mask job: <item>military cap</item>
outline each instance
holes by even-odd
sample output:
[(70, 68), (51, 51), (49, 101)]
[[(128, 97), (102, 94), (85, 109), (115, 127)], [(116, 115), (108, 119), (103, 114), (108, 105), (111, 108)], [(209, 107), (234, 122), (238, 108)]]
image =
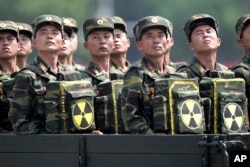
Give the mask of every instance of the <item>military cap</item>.
[(70, 37), (73, 31), (73, 28), (70, 26), (72, 25), (67, 18), (62, 18), (62, 23), (64, 32)]
[(26, 24), (28, 23), (23, 23), (17, 22), (17, 23), (19, 30), (20, 35), (21, 34), (25, 34), (26, 35), (31, 39), (33, 34), (33, 30), (31, 26), (32, 25)]
[(51, 15), (47, 14), (45, 15), (41, 15), (36, 18), (35, 19), (32, 24), (32, 25), (34, 32), (38, 32), (36, 31), (42, 27), (42, 26), (47, 25), (53, 25), (58, 28), (58, 29), (62, 31), (62, 19), (59, 17), (55, 15)]
[(250, 14), (244, 14), (244, 15), (240, 17), (237, 21), (237, 22), (235, 26), (236, 33), (238, 34), (239, 38), (242, 38), (242, 34), (245, 29), (250, 23)]
[(110, 18), (106, 17), (102, 17), (94, 16), (95, 17), (88, 18), (83, 24), (83, 32), (85, 40), (87, 39), (87, 36), (95, 30), (107, 30), (111, 32), (112, 34), (114, 29), (114, 24), (112, 20)]
[(206, 14), (197, 14), (195, 15), (194, 15), (188, 19), (188, 20), (185, 24), (184, 31), (190, 43), (191, 39), (191, 35), (194, 29), (199, 26), (202, 25), (208, 25), (212, 27), (216, 32), (218, 36), (219, 28), (219, 26), (217, 21), (213, 16)]
[(13, 33), (15, 37), (18, 37), (19, 29), (18, 31), (18, 26), (15, 22), (7, 20), (5, 21), (0, 21), (0, 31), (9, 31)]
[(163, 29), (167, 34), (167, 32), (172, 36), (173, 31), (173, 27), (171, 22), (167, 19), (160, 16), (148, 16), (139, 20), (133, 28), (134, 35), (137, 41), (140, 40), (140, 39), (142, 35), (145, 31), (145, 30), (149, 28), (153, 28), (157, 27)]
[(77, 22), (74, 18), (64, 17), (63, 19), (63, 23), (64, 27), (71, 27), (76, 34), (78, 31), (78, 26)]
[(127, 26), (125, 21), (123, 21), (125, 20), (118, 16), (114, 16), (111, 18), (114, 24), (114, 28), (120, 29), (121, 30), (125, 32), (126, 34), (127, 32)]

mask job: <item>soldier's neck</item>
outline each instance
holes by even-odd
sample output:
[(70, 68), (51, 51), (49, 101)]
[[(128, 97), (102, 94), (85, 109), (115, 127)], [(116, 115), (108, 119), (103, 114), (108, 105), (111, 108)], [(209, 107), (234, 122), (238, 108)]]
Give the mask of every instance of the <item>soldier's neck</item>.
[(211, 71), (214, 71), (215, 69), (216, 57), (216, 53), (212, 53), (214, 54), (197, 54), (196, 56), (197, 58), (200, 62), (202, 64), (208, 69)]
[(3, 61), (0, 61), (0, 64), (4, 71), (6, 71), (8, 73), (13, 73), (17, 71), (16, 59), (16, 55), (15, 57), (8, 59), (3, 59)]
[(126, 62), (126, 54), (122, 53), (124, 54), (111, 55), (111, 57), (110, 58), (113, 63), (120, 68), (120, 69), (125, 70), (127, 69)]
[(58, 70), (57, 66), (58, 60), (58, 54), (57, 52), (51, 53), (52, 52), (48, 53), (41, 53), (41, 52), (38, 54), (41, 59), (51, 68), (55, 71), (57, 72)]
[(95, 57), (93, 55), (92, 60), (92, 62), (99, 68), (108, 76), (109, 76), (109, 74), (110, 60), (109, 56), (105, 57), (106, 56), (102, 57), (101, 56)]

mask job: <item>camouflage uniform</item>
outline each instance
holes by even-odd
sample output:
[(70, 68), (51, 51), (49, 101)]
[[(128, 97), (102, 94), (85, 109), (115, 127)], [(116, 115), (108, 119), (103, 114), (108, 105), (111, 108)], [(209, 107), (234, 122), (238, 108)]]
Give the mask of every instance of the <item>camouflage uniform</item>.
[[(99, 85), (100, 82), (117, 79), (122, 79), (123, 77), (123, 73), (119, 70), (112, 68), (109, 69), (109, 76), (107, 76), (102, 72), (100, 68), (95, 65), (91, 60), (85, 70), (81, 71), (83, 79), (87, 79), (85, 78), (91, 79), (94, 89), (96, 89), (97, 85)], [(114, 28), (114, 24), (113, 23), (109, 18), (99, 17), (95, 17), (88, 19), (84, 22), (83, 27), (83, 29), (85, 40), (87, 39), (87, 36), (95, 30), (100, 30), (104, 29), (109, 31), (113, 33)]]
[[(184, 31), (186, 35), (189, 42), (191, 42), (191, 35), (193, 31), (197, 26), (202, 25), (209, 25), (213, 28), (214, 28), (218, 36), (219, 26), (218, 28), (218, 23), (212, 16), (205, 14), (199, 14), (192, 16), (186, 23), (184, 29)], [(200, 80), (204, 77), (211, 77), (210, 72), (209, 68), (208, 70), (204, 65), (202, 65), (196, 57), (192, 57), (194, 58), (186, 65), (184, 65), (182, 66), (177, 69), (178, 72), (185, 72), (187, 73), (189, 78), (193, 78), (196, 77)], [(227, 67), (217, 62), (215, 64), (215, 71), (230, 71)]]
[[(114, 63), (115, 62), (110, 61), (110, 65), (111, 69), (116, 69), (123, 73), (125, 73), (125, 71), (124, 71)], [(126, 65), (129, 69), (130, 64), (131, 65), (129, 61), (126, 61)]]
[[(46, 85), (49, 81), (57, 79), (57, 73), (53, 70), (46, 64), (42, 60), (38, 55), (31, 64), (27, 67), (26, 67), (19, 72), (15, 79), (13, 89), (13, 98), (11, 102), (11, 107), (9, 113), (9, 117), (13, 126), (14, 131), (18, 134), (32, 134), (45, 133), (45, 115), (44, 102), (46, 90)], [(52, 25), (56, 27), (62, 32), (61, 18), (57, 16), (51, 15), (41, 15), (36, 18), (33, 23), (33, 28), (35, 32), (44, 25), (48, 24)], [(67, 69), (63, 66), (58, 63), (58, 71), (64, 71)]]
[[(8, 133), (12, 131), (13, 131), (11, 123), (8, 117), (9, 107), (10, 107), (9, 103), (12, 96), (11, 94), (13, 81), (19, 69), (17, 66), (15, 66), (16, 72), (11, 73), (7, 72), (0, 64), (0, 133)], [(7, 31), (12, 33), (16, 38), (17, 40), (18, 36), (18, 25), (15, 23), (11, 21), (0, 21), (0, 31), (3, 32)]]
[[(169, 78), (171, 73), (172, 73), (176, 70), (168, 65), (163, 64), (164, 71), (161, 73), (154, 63), (146, 57), (143, 58), (130, 66), (124, 77), (124, 83), (122, 91), (122, 117), (126, 125), (131, 133), (151, 134), (155, 133), (153, 125), (153, 108), (152, 103), (153, 93), (152, 87), (154, 87), (154, 80), (160, 78)], [(137, 41), (140, 41), (143, 33), (146, 28), (154, 28), (154, 27), (162, 29), (166, 34), (170, 32), (169, 26), (169, 22), (164, 18), (157, 16), (149, 16), (141, 19), (133, 28), (135, 37)]]
[[(250, 121), (250, 69), (249, 71), (250, 63), (250, 54), (248, 53), (246, 53), (242, 59), (242, 60), (237, 63), (232, 67), (231, 68), (232, 71), (235, 72), (235, 76), (244, 79), (246, 83), (246, 93), (248, 101), (248, 116)], [(238, 19), (236, 24), (235, 27), (236, 32), (238, 36), (238, 39), (242, 39), (242, 34), (246, 27), (249, 26), (250, 26), (250, 14), (244, 14)]]
[[(8, 113), (10, 105), (9, 104), (9, 100), (7, 100), (11, 98), (12, 85), (10, 85), (14, 82), (9, 82), (9, 84), (4, 87), (3, 88), (3, 83), (6, 81), (10, 81), (14, 79), (17, 73), (18, 72), (10, 73), (6, 73), (0, 65), (0, 97), (1, 95), (0, 102), (0, 133), (7, 133), (11, 131), (13, 131), (11, 123), (8, 117)], [(19, 70), (17, 66), (16, 69), (18, 69)]]
[[(210, 72), (210, 70), (206, 68), (206, 67), (202, 65), (196, 57), (193, 57), (191, 61), (186, 65), (180, 66), (177, 70), (177, 72), (183, 72), (187, 73), (189, 78), (199, 78), (200, 81), (203, 77), (211, 77)], [(227, 67), (217, 62), (216, 61), (215, 67), (215, 71), (230, 71)]]

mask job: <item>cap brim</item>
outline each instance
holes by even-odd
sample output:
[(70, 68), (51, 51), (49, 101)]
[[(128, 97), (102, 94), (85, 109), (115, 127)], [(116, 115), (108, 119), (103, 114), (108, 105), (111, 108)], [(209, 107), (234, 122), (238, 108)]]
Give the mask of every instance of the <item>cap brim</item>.
[(44, 22), (37, 24), (35, 28), (36, 30), (36, 31), (40, 29), (42, 27), (46, 25), (50, 25), (55, 26), (58, 30), (62, 31), (62, 27), (59, 23), (48, 21), (49, 22)]
[(18, 36), (18, 35), (17, 31), (16, 31), (12, 29), (0, 29), (0, 32), (8, 32), (12, 34), (16, 37)]

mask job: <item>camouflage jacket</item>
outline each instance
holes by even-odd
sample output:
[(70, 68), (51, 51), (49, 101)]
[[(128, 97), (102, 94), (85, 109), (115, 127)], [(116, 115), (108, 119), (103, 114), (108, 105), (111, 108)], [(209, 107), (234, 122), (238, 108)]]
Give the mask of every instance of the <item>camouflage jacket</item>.
[(178, 69), (180, 67), (187, 64), (185, 63), (187, 62), (172, 62), (172, 60), (169, 64), (169, 66), (173, 67), (174, 69)]
[(99, 67), (96, 66), (93, 62), (89, 62), (89, 64), (87, 68), (84, 69), (86, 70), (79, 70), (82, 75), (82, 78), (85, 79), (91, 80), (93, 87), (94, 90), (96, 90), (98, 84), (99, 86), (100, 82), (113, 80), (118, 79), (123, 79), (123, 76), (124, 74), (120, 72), (120, 71), (116, 69), (110, 68), (110, 75), (109, 77), (104, 74)]
[[(180, 66), (177, 70), (177, 72), (183, 72), (187, 73), (187, 74), (189, 78), (196, 78), (196, 76), (200, 80), (204, 77), (210, 77), (210, 70), (203, 66), (196, 57), (192, 57), (194, 58), (186, 65)], [(230, 71), (227, 67), (217, 62), (215, 64), (215, 71)]]
[[(14, 81), (13, 92), (13, 96), (10, 105), (9, 117), (11, 121), (14, 131), (18, 134), (32, 134), (45, 133), (45, 120), (44, 101), (46, 90), (46, 84), (51, 80), (56, 80), (56, 72), (49, 67), (37, 56), (32, 63), (28, 66), (22, 69), (17, 75)], [(58, 63), (58, 72), (66, 70), (66, 67)]]
[(244, 58), (232, 67), (230, 68), (234, 73), (235, 71), (235, 76), (238, 77), (245, 79), (245, 80), (247, 84), (250, 84), (250, 55), (247, 55), (243, 57)]
[[(10, 73), (12, 74), (5, 72), (1, 66), (0, 67), (0, 133), (7, 133), (13, 130), (12, 127), (12, 126), (8, 117), (9, 107), (9, 101), (11, 97), (12, 91), (12, 87), (13, 81), (12, 81), (15, 77), (17, 73), (18, 72)], [(6, 83), (8, 84), (4, 84), (6, 86), (3, 86), (3, 85), (4, 81)], [(5, 81), (10, 81), (12, 82), (8, 82), (8, 83)], [(17, 69), (18, 70), (19, 70), (18, 66)]]
[(124, 77), (124, 83), (122, 91), (122, 117), (126, 125), (132, 134), (133, 133), (151, 134), (155, 133), (153, 130), (153, 118), (152, 97), (153, 93), (151, 88), (154, 87), (154, 79), (167, 77), (168, 78), (171, 73), (176, 70), (171, 67), (164, 64), (164, 71), (162, 74), (153, 63), (153, 62), (145, 57), (140, 60), (134, 63), (128, 70)]
[(78, 70), (84, 70), (85, 68), (83, 65), (79, 64), (73, 62), (73, 66), (74, 70), (80, 71)]
[[(112, 69), (116, 69), (120, 71), (121, 73), (125, 73), (125, 71), (124, 71), (120, 68), (112, 61), (110, 61), (110, 66)], [(126, 61), (126, 66), (129, 67), (131, 65), (129, 61)]]

